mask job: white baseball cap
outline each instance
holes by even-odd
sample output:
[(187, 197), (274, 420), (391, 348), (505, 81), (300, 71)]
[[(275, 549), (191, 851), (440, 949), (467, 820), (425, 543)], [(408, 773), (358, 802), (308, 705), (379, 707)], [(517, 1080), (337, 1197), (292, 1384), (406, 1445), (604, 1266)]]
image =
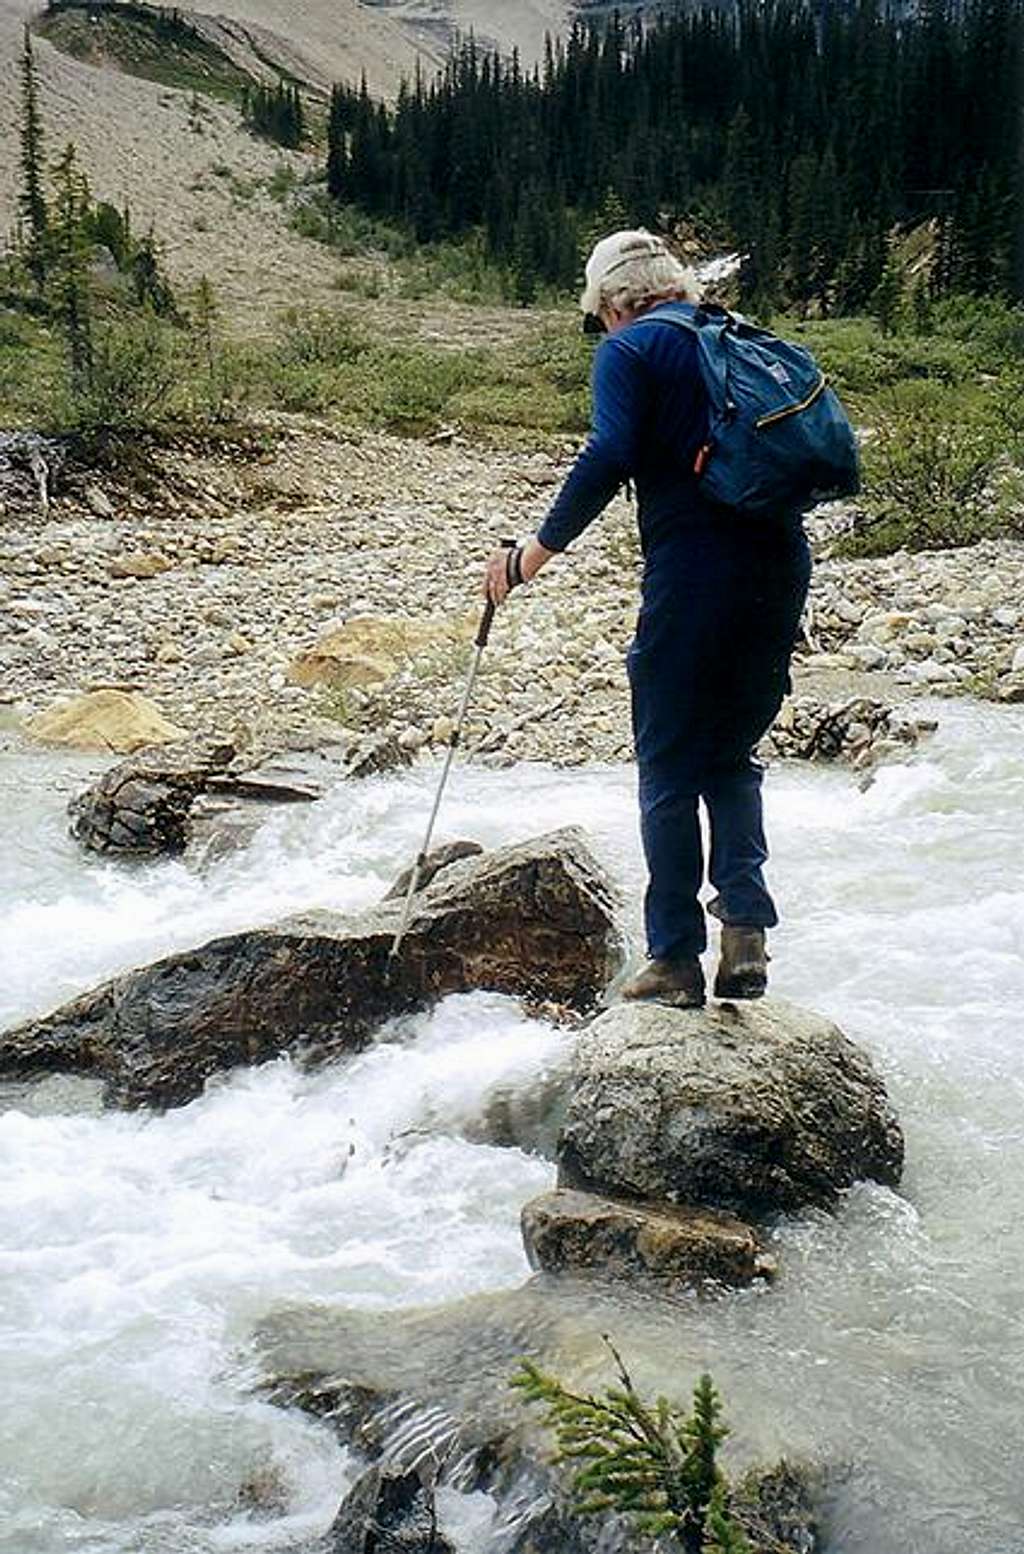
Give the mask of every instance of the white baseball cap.
[(580, 299), (580, 309), (586, 314), (597, 314), (601, 304), (603, 283), (613, 272), (640, 258), (670, 256), (670, 251), (662, 239), (644, 229), (626, 229), (612, 234), (600, 240), (595, 246), (587, 262), (585, 272), (585, 287)]

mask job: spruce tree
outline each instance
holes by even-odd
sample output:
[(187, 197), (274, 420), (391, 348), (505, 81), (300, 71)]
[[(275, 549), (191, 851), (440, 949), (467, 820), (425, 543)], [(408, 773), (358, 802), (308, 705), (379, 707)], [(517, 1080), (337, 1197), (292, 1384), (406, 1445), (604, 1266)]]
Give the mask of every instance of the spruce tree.
[(25, 254), (27, 266), (37, 287), (41, 292), (46, 282), (48, 263), (48, 214), (44, 188), (44, 134), (39, 106), (34, 54), (30, 30), (26, 25), (24, 32), (21, 71), (20, 157), (22, 185), (18, 203), (26, 228)]
[(871, 299), (872, 312), (883, 334), (887, 336), (896, 332), (903, 300), (903, 279), (902, 272), (894, 257), (890, 256), (884, 267), (881, 277)]
[(92, 382), (93, 358), (91, 316), (88, 277), (89, 244), (87, 228), (89, 193), (87, 181), (78, 166), (75, 146), (70, 142), (54, 171), (55, 191), (53, 235), (56, 305), (66, 344), (72, 391), (77, 394), (87, 391)]
[(149, 308), (156, 316), (177, 320), (177, 308), (171, 283), (162, 268), (156, 239), (152, 231), (135, 245), (131, 265), (131, 270), (137, 301), (140, 306)]
[(716, 1457), (728, 1432), (721, 1420), (721, 1401), (709, 1375), (702, 1375), (694, 1390), (692, 1411), (688, 1416), (661, 1396), (653, 1405), (641, 1400), (618, 1354), (610, 1344), (620, 1381), (600, 1395), (578, 1395), (525, 1359), (511, 1383), (527, 1400), (546, 1409), (545, 1422), (554, 1433), (557, 1445), (556, 1461), (574, 1464), (573, 1485), (578, 1515), (601, 1515), (616, 1511), (630, 1516), (639, 1530), (655, 1538), (671, 1532), (687, 1554), (705, 1554), (708, 1540), (716, 1540), (722, 1554), (749, 1554), (748, 1543), (728, 1512), (728, 1488)]

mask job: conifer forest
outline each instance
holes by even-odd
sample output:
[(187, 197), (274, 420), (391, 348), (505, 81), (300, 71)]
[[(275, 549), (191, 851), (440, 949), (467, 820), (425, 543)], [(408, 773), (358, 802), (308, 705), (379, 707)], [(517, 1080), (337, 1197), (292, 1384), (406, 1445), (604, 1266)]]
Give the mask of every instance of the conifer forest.
[(936, 256), (930, 279), (933, 291), (1024, 296), (1022, 101), (1023, 0), (927, 0), (912, 9), (865, 0), (844, 4), (741, 0), (734, 6), (664, 13), (654, 22), (614, 17), (602, 27), (579, 22), (564, 42), (549, 42), (543, 63), (530, 72), (465, 38), (438, 79), (405, 82), (394, 106), (373, 101), (366, 89), (335, 88), (329, 118), (328, 183), (333, 198), (406, 225), (421, 243), (482, 230), (489, 255), (514, 271), (521, 300), (528, 301), (541, 286), (575, 283), (581, 243), (600, 216), (662, 228), (695, 221), (745, 252), (743, 301), (768, 309), (784, 304), (842, 314), (863, 308), (884, 277), (893, 232), (902, 224), (933, 223)]

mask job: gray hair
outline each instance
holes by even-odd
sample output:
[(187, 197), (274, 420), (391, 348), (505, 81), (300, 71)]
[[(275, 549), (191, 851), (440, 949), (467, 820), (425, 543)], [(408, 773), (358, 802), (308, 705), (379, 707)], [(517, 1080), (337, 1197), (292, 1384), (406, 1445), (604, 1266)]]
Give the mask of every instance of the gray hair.
[(693, 271), (679, 262), (663, 238), (641, 226), (622, 232), (613, 232), (596, 244), (586, 266), (586, 285), (579, 303), (584, 312), (599, 312), (602, 307), (637, 312), (667, 298), (681, 297), (688, 301), (699, 301), (699, 283)]
[(642, 250), (634, 256), (624, 254), (601, 279), (599, 286), (600, 303), (620, 311), (637, 311), (661, 301), (682, 296), (685, 300), (696, 302), (700, 301), (700, 285), (693, 269), (682, 264), (666, 247), (660, 251)]

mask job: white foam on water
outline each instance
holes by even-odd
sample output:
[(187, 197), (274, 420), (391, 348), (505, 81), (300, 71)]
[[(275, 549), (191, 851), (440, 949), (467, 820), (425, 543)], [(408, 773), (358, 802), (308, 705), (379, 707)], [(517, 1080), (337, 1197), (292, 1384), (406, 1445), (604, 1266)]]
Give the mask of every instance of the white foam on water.
[[(251, 1396), (243, 1359), (250, 1330), (277, 1302), (312, 1299), (375, 1309), (422, 1304), (517, 1284), (527, 1272), (517, 1233), (520, 1205), (552, 1179), (547, 1163), (463, 1136), (497, 1091), (527, 1091), (563, 1056), (565, 1038), (525, 1019), (504, 999), (474, 994), (395, 1029), (362, 1056), (306, 1076), (285, 1060), (218, 1080), (198, 1102), (162, 1117), (33, 1115), (15, 1105), (0, 1117), (0, 1554), (210, 1554), (223, 1549), (285, 1549), (329, 1524), (349, 1467), (326, 1430)], [(832, 1548), (846, 1554), (1023, 1554), (1024, 1516), (1017, 1443), (1024, 1406), (1024, 1121), (1024, 762), (1020, 711), (943, 704), (939, 734), (918, 758), (883, 770), (865, 792), (847, 772), (799, 767), (776, 768), (768, 783), (773, 877), (785, 918), (773, 941), (775, 991), (826, 1012), (874, 1053), (905, 1125), (909, 1147), (905, 1193), (855, 1188), (836, 1217), (804, 1215), (776, 1231), (784, 1275), (773, 1291), (683, 1307), (660, 1352), (637, 1362), (645, 1385), (678, 1374), (680, 1391), (707, 1364), (724, 1390), (740, 1449), (811, 1451), (852, 1467), (836, 1494)], [(319, 806), (274, 817), (249, 849), (197, 877), (173, 862), (134, 870), (83, 860), (62, 837), (61, 801), (26, 758), (1, 847), (0, 1019), (5, 1024), (167, 950), (311, 906), (356, 908), (375, 898), (417, 850), (437, 768), (341, 787)], [(627, 892), (634, 930), (641, 877), (631, 770), (519, 768), (507, 772), (457, 769), (442, 817), (443, 833), (497, 844), (578, 822)], [(487, 1554), (489, 1503), (454, 1500), (445, 1512), (462, 1554)], [(239, 1501), (253, 1479), (276, 1484), (284, 1510), (262, 1518)]]

